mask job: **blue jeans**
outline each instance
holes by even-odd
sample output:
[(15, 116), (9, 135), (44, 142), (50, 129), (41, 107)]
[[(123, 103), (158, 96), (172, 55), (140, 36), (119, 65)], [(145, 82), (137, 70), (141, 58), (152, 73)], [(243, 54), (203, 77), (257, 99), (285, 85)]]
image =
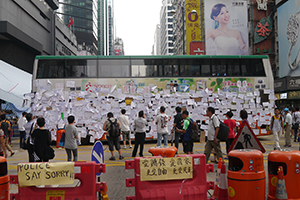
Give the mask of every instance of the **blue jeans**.
[(157, 142), (157, 146), (161, 146), (162, 141), (162, 137), (164, 140), (164, 146), (168, 146), (168, 142), (167, 137), (168, 139), (168, 133), (157, 133), (157, 139), (158, 137)]
[(181, 134), (182, 133), (176, 132), (175, 133), (175, 146), (177, 149), (178, 150), (179, 145), (179, 141)]

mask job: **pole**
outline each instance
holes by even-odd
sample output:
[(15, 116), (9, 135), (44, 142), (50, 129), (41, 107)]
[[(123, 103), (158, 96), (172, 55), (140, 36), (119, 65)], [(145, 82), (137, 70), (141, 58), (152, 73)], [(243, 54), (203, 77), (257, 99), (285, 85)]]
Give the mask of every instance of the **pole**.
[(182, 7), (182, 29), (183, 33), (182, 36), (182, 40), (183, 48), (182, 46), (183, 50), (183, 55), (187, 54), (185, 52), (185, 30), (184, 29), (185, 23), (184, 18), (185, 18), (184, 14), (185, 16), (185, 8), (184, 10), (185, 6), (184, 4)]

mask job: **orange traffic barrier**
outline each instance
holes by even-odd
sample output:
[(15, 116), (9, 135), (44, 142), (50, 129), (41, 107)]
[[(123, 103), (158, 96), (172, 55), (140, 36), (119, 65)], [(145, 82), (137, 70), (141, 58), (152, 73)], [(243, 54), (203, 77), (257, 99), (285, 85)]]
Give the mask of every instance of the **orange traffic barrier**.
[(222, 158), (219, 158), (217, 171), (216, 175), (215, 186), (213, 197), (214, 198), (216, 198), (218, 194), (218, 188), (220, 181), (220, 177), (222, 162)]
[[(281, 166), (279, 166), (278, 171), (278, 176), (277, 185), (276, 189), (275, 200), (288, 200), (286, 188), (283, 172), (283, 167)], [(297, 192), (299, 192), (298, 190)]]
[(176, 152), (177, 152), (177, 148), (172, 146), (164, 148), (156, 148), (154, 147), (149, 149), (149, 153), (150, 153), (154, 156), (170, 157), (174, 157)]
[(218, 186), (218, 193), (217, 200), (228, 200), (229, 198), (228, 191), (228, 187), (226, 173), (226, 168), (224, 163), (222, 163), (221, 170), (220, 178), (220, 182)]
[(9, 199), (9, 177), (7, 173), (7, 162), (5, 157), (0, 156), (0, 199), (7, 200)]

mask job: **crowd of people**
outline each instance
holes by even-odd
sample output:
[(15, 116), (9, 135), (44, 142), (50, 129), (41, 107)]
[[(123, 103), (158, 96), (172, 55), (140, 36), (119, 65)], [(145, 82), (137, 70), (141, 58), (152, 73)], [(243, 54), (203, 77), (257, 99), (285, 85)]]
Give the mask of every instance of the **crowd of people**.
[[(116, 160), (114, 152), (114, 148), (118, 151), (120, 160), (125, 159), (122, 155), (119, 137), (122, 132), (124, 149), (127, 148), (126, 143), (128, 140), (129, 148), (133, 147), (131, 143), (130, 133), (134, 132), (135, 138), (135, 142), (131, 157), (136, 157), (139, 148), (139, 156), (144, 157), (143, 153), (146, 134), (146, 128), (148, 124), (143, 110), (138, 112), (138, 116), (134, 119), (133, 124), (134, 130), (130, 130), (130, 121), (125, 109), (122, 109), (119, 117), (115, 119), (112, 112), (107, 113), (107, 119), (103, 126), (103, 130), (107, 132), (107, 138), (109, 149), (111, 153), (109, 160)], [(23, 112), (17, 123), (20, 134), (20, 147), (28, 151), (29, 162), (47, 162), (55, 157), (54, 150), (50, 147), (51, 141), (51, 136), (50, 131), (45, 128), (45, 118), (34, 116), (30, 113)], [(166, 108), (161, 106), (158, 114), (154, 120), (157, 132), (157, 148), (168, 147), (168, 136), (171, 135), (171, 146), (173, 146), (173, 140), (177, 150), (179, 147), (179, 141), (182, 140), (183, 152), (187, 154), (193, 154), (194, 141), (191, 138), (190, 134), (192, 130), (192, 126), (195, 119), (191, 119), (187, 110), (182, 110), (181, 106), (175, 108), (176, 114), (173, 120), (173, 127), (170, 134), (168, 128), (168, 123), (172, 118), (165, 113)], [(300, 141), (299, 131), (300, 117), (300, 112), (298, 107), (290, 109), (286, 108), (283, 110), (284, 114), (281, 114), (279, 109), (275, 107), (274, 114), (270, 120), (270, 130), (274, 137), (274, 150), (281, 149), (279, 142), (280, 133), (285, 134), (285, 143), (284, 147), (291, 147), (291, 136), (295, 137), (293, 142)], [(205, 138), (206, 142), (204, 153), (206, 156), (206, 162), (209, 161), (211, 153), (214, 152), (214, 159), (210, 162), (217, 162), (217, 159), (223, 158), (223, 154), (221, 150), (220, 142), (217, 138), (220, 128), (221, 121), (215, 113), (214, 107), (208, 107), (205, 114), (209, 117), (207, 134)], [(71, 161), (73, 156), (73, 161), (78, 161), (78, 151), (79, 137), (77, 129), (75, 125), (75, 117), (71, 115), (67, 119), (68, 123), (64, 128), (65, 132), (64, 139), (64, 145), (67, 155), (67, 161)], [(9, 143), (11, 124), (6, 118), (5, 113), (0, 113), (0, 156), (8, 156), (7, 152), (10, 152), (10, 156), (15, 155)], [(229, 127), (229, 132), (227, 140), (225, 141), (227, 153), (239, 130), (236, 121), (232, 119), (233, 113), (229, 111), (225, 114), (227, 118), (223, 123)], [(248, 113), (244, 110), (240, 110), (240, 118), (247, 123)]]

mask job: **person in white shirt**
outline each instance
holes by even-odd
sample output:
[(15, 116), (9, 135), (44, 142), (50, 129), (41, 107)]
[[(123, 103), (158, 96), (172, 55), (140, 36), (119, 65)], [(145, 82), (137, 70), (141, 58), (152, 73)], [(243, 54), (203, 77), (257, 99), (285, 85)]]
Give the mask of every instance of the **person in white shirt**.
[(27, 113), (25, 112), (23, 112), (22, 115), (22, 117), (20, 117), (17, 123), (18, 123), (18, 127), (20, 134), (20, 148), (23, 148), (23, 143), (25, 140), (26, 134), (24, 126), (24, 124), (28, 123), (27, 122), (26, 117), (25, 117)]
[(167, 147), (168, 145), (168, 139), (167, 141), (168, 135), (168, 129), (167, 125), (169, 117), (165, 113), (165, 108), (166, 107), (162, 106), (160, 108), (160, 114), (156, 117), (155, 121), (157, 125), (157, 147), (161, 147), (162, 139), (164, 139), (164, 147)]
[(129, 148), (132, 148), (130, 134), (129, 120), (128, 116), (125, 115), (126, 111), (127, 110), (123, 109), (121, 111), (122, 115), (118, 118), (121, 128), (123, 139), (124, 149), (128, 148), (126, 146), (126, 137), (129, 143)]
[(208, 117), (210, 118), (209, 123), (208, 130), (207, 141), (205, 147), (204, 153), (206, 156), (206, 162), (207, 164), (212, 150), (213, 149), (214, 149), (216, 153), (217, 159), (222, 158), (223, 158), (220, 143), (220, 141), (218, 141), (217, 136), (219, 132), (219, 128), (220, 124), (219, 118), (215, 115), (215, 109), (212, 107), (208, 107), (206, 112)]
[(290, 138), (292, 123), (292, 117), (290, 113), (289, 114), (289, 109), (287, 108), (285, 108), (284, 111), (286, 115), (285, 120), (286, 125), (285, 128), (285, 143), (284, 147), (291, 147), (291, 138)]

